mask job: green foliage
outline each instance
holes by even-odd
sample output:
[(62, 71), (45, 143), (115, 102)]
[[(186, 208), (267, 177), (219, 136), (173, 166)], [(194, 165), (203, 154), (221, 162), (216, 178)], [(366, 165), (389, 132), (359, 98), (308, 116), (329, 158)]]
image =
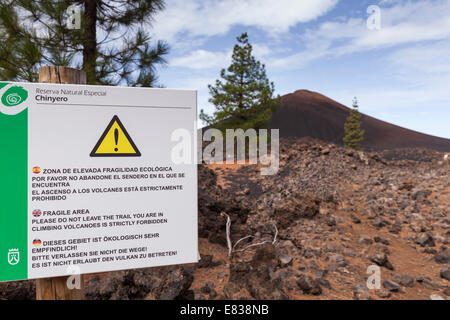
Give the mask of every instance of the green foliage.
[[(158, 40), (154, 46), (150, 45), (152, 39), (146, 30), (154, 15), (164, 8), (164, 0), (42, 0), (38, 1), (26, 0), (1, 0), (0, 5), (0, 79), (15, 81), (38, 81), (38, 68), (42, 65), (56, 65), (82, 68), (87, 74), (88, 84), (99, 84), (112, 85), (125, 84), (129, 86), (157, 86), (156, 66), (166, 64), (164, 57), (168, 52), (167, 43)], [(78, 5), (81, 9), (81, 29), (68, 29), (66, 23), (70, 14), (67, 10), (70, 5)]]
[(352, 108), (344, 126), (345, 132), (345, 136), (343, 139), (344, 145), (349, 148), (356, 150), (362, 150), (362, 143), (364, 139), (364, 135), (365, 131), (361, 129), (361, 115), (358, 109), (358, 102), (356, 97), (353, 102), (353, 108)]
[(249, 42), (247, 32), (237, 38), (238, 44), (235, 45), (232, 57), (232, 63), (226, 70), (222, 69), (220, 74), (221, 80), (216, 80), (215, 85), (208, 85), (211, 97), (209, 101), (215, 106), (216, 110), (212, 116), (208, 115), (201, 109), (200, 119), (208, 125), (231, 129), (238, 128), (246, 129), (251, 128), (257, 129), (266, 128), (274, 112), (278, 109), (281, 104), (281, 97), (274, 98), (274, 84), (267, 79), (265, 65), (256, 60), (252, 54), (252, 46)]

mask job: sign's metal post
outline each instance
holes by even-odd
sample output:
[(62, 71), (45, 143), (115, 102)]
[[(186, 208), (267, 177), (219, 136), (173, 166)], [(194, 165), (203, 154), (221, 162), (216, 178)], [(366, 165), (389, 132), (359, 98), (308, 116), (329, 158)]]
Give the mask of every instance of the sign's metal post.
[[(83, 285), (83, 277), (81, 274), (81, 286), (80, 290), (76, 289), (68, 289), (67, 282), (68, 277), (48, 278), (40, 279), (36, 280), (36, 300), (84, 300)], [(84, 71), (74, 69), (67, 67), (42, 66), (39, 71), (39, 83), (80, 84), (86, 84), (86, 75)]]

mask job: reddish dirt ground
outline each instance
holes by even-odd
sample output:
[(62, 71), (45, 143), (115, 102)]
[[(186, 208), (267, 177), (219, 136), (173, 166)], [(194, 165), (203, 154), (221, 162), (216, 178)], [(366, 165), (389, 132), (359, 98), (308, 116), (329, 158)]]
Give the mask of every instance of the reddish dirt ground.
[[(404, 239), (401, 234), (395, 235), (383, 229), (379, 230), (372, 227), (368, 219), (360, 216), (361, 224), (352, 223), (349, 212), (345, 210), (347, 204), (344, 200), (342, 204), (342, 210), (335, 211), (335, 216), (342, 221), (341, 225), (341, 232), (344, 232), (346, 242), (345, 246), (355, 252), (369, 253), (370, 249), (358, 242), (359, 236), (364, 235), (371, 238), (378, 236), (389, 241), (389, 259), (395, 267), (395, 271), (391, 271), (381, 267), (381, 279), (392, 279), (393, 274), (406, 274), (414, 277), (425, 275), (430, 277), (432, 281), (439, 283), (444, 288), (448, 286), (448, 281), (439, 277), (439, 270), (443, 267), (434, 262), (433, 257), (428, 254), (418, 251), (417, 246)], [(350, 266), (345, 274), (340, 273), (330, 274), (328, 278), (333, 289), (325, 289), (322, 295), (318, 296), (307, 295), (294, 291), (286, 291), (292, 299), (340, 299), (354, 299), (352, 286), (358, 283), (365, 283), (367, 278), (366, 269), (371, 263), (366, 259), (356, 258), (347, 258)], [(214, 269), (197, 269), (194, 276), (193, 289), (199, 289), (208, 281), (214, 282), (217, 287), (216, 290), (220, 295), (230, 273), (226, 263)], [(427, 300), (437, 290), (428, 288), (421, 284), (416, 282), (412, 288), (402, 286), (398, 292), (392, 292), (389, 299), (412, 300)], [(239, 169), (247, 165), (208, 165), (213, 170), (218, 174), (218, 183), (225, 189), (231, 188), (235, 182), (232, 176), (238, 174)], [(213, 255), (215, 260), (221, 260), (229, 263), (226, 247), (209, 243), (206, 239), (200, 239), (200, 253), (207, 255)], [(430, 196), (436, 196), (438, 203), (444, 207), (448, 205), (450, 198), (450, 184), (438, 193)], [(353, 184), (345, 187), (348, 198), (352, 198), (353, 191), (361, 189), (361, 185)], [(296, 269), (301, 266), (301, 260), (294, 259), (292, 268)], [(355, 204), (363, 212), (364, 206), (364, 200)], [(371, 299), (382, 299), (372, 292)], [(323, 265), (319, 262), (319, 266), (326, 267)]]

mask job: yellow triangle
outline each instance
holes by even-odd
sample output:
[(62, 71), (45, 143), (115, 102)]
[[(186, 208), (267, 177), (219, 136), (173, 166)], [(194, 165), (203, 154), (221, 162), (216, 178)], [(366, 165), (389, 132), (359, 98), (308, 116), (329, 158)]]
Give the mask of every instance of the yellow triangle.
[(137, 157), (141, 156), (141, 154), (118, 117), (119, 116), (114, 116), (101, 137), (92, 151), (90, 155), (92, 157), (117, 157), (132, 156)]

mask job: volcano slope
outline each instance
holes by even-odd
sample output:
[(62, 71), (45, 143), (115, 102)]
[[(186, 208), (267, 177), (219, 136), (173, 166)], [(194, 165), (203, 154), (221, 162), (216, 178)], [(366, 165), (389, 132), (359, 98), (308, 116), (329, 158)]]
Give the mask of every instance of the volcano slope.
[[(270, 123), (270, 127), (274, 129), (280, 129), (280, 137), (310, 137), (341, 145), (344, 134), (344, 124), (349, 113), (349, 108), (325, 96), (318, 93), (305, 90), (300, 90), (282, 97), (282, 106), (273, 117)], [(363, 145), (366, 150), (380, 150), (400, 148), (427, 148), (443, 152), (450, 152), (450, 140), (436, 137), (410, 130), (385, 122), (363, 114), (362, 117), (362, 127), (365, 131), (365, 137)]]

